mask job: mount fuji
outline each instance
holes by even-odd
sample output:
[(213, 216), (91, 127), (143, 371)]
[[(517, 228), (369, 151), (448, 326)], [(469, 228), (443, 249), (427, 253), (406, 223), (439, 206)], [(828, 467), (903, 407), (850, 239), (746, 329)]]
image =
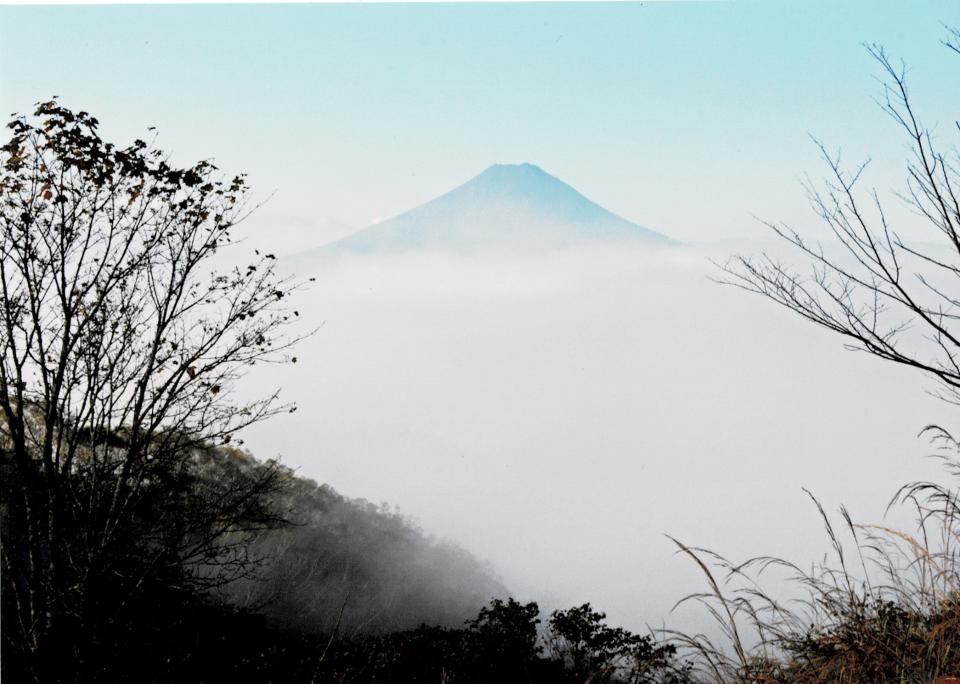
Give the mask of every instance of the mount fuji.
[(495, 164), (460, 186), (420, 206), (395, 217), (369, 226), (353, 234), (302, 255), (318, 256), (322, 253), (386, 253), (428, 251), (462, 252), (493, 251), (539, 251), (591, 244), (626, 244), (648, 246), (669, 246), (677, 243), (663, 235), (631, 222), (594, 203), (567, 184), (532, 164)]

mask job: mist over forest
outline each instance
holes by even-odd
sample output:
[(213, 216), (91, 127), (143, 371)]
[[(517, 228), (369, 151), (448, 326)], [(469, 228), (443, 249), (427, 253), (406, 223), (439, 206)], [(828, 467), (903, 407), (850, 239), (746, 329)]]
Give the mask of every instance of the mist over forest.
[(483, 564), (454, 543), (429, 537), (417, 525), (386, 506), (343, 497), (327, 485), (296, 477), (277, 504), (289, 511), (290, 525), (260, 535), (250, 548), (254, 556), (267, 559), (258, 574), (227, 584), (221, 591), (231, 604), (255, 609), (282, 627), (315, 633), (328, 633), (338, 630), (351, 635), (411, 629), (425, 623), (447, 627), (460, 626), (492, 598), (509, 596), (489, 565)]

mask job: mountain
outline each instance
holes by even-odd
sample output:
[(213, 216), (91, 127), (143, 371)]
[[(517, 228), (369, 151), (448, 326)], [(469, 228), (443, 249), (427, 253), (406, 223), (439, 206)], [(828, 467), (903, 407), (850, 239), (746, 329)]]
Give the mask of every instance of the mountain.
[(589, 200), (569, 185), (531, 164), (497, 164), (460, 186), (435, 199), (396, 217), (375, 224), (312, 252), (378, 252), (441, 251), (469, 252), (482, 251), (526, 251), (562, 248), (591, 243), (625, 243), (654, 246), (665, 246), (675, 244), (669, 238), (618, 216)]

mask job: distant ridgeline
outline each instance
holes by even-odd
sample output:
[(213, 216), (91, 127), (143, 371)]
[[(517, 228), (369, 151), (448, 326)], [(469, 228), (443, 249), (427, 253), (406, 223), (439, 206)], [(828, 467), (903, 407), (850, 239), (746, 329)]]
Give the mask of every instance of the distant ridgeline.
[(434, 200), (391, 219), (372, 225), (336, 242), (298, 255), (299, 259), (351, 253), (386, 253), (436, 251), (460, 253), (489, 252), (527, 252), (566, 248), (590, 244), (615, 244), (663, 247), (677, 244), (665, 236), (624, 219), (589, 200), (569, 185), (531, 164), (510, 165), (499, 164), (490, 167), (478, 176)]
[[(327, 633), (338, 630), (351, 634), (374, 633), (414, 627), (422, 623), (459, 627), (493, 597), (504, 597), (508, 593), (489, 567), (456, 545), (434, 539), (398, 513), (363, 500), (346, 498), (327, 486), (294, 475), (288, 470), (288, 485), (276, 502), (292, 524), (260, 533), (250, 552), (266, 561), (254, 577), (227, 584), (223, 589), (230, 603), (262, 613), (278, 626), (315, 633)], [(233, 452), (232, 457), (257, 463), (248, 456)]]

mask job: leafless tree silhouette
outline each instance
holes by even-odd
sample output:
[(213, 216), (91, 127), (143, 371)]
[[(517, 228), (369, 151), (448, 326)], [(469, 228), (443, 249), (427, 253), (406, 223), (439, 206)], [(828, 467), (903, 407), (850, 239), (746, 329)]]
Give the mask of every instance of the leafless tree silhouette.
[[(844, 336), (851, 347), (884, 359), (918, 369), (937, 379), (939, 396), (951, 402), (960, 402), (960, 299), (956, 287), (960, 273), (960, 174), (957, 147), (937, 137), (921, 121), (909, 96), (906, 67), (893, 63), (881, 47), (867, 46), (884, 72), (884, 95), (879, 104), (911, 142), (912, 158), (907, 165), (906, 189), (899, 195), (919, 220), (904, 226), (893, 225), (876, 190), (861, 190), (861, 179), (866, 163), (851, 171), (844, 170), (838, 157), (819, 146), (829, 168), (829, 179), (822, 188), (807, 187), (813, 206), (842, 247), (839, 255), (805, 239), (787, 224), (769, 222), (768, 226), (802, 255), (811, 267), (807, 274), (765, 253), (760, 256), (737, 256), (723, 266), (725, 273), (721, 280), (765, 296), (814, 323)], [(944, 44), (960, 55), (960, 33), (953, 29)], [(950, 128), (955, 134), (960, 121)]]

